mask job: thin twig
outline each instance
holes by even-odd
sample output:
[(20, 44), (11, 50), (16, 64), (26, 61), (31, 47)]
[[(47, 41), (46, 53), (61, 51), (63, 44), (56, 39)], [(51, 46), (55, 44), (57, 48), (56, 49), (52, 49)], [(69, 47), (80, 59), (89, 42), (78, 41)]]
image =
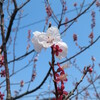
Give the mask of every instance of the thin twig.
[(34, 52), (35, 50), (34, 49), (29, 52), (22, 55), (21, 56), (14, 59), (8, 62), (9, 65), (10, 63), (13, 62), (20, 60), (25, 57)]
[(14, 100), (18, 99), (22, 97), (32, 93), (38, 90), (39, 88), (40, 90), (40, 87), (44, 84), (48, 77), (50, 73), (51, 69), (51, 66), (48, 72), (43, 80), (40, 84), (39, 86), (38, 86), (34, 89), (26, 92), (12, 99)]
[(89, 7), (93, 7), (91, 6), (98, 0), (94, 0), (85, 10), (74, 18), (68, 21), (61, 24), (61, 26), (69, 23), (75, 20), (85, 13), (85, 12), (91, 8)]
[(84, 69), (84, 71), (83, 75), (80, 80), (81, 81), (77, 82), (75, 87), (66, 97), (65, 95), (65, 99), (63, 100), (67, 100), (71, 97), (69, 96), (72, 96), (77, 89), (80, 84), (81, 83), (88, 72), (88, 70), (90, 66), (88, 67), (86, 68), (88, 69)]
[[(82, 50), (71, 57), (61, 62), (58, 63), (62, 64), (74, 58), (86, 50), (94, 44), (100, 39), (100, 36), (98, 36), (93, 43), (89, 45)], [(56, 63), (55, 65), (57, 65)]]
[[(92, 85), (91, 83), (85, 87), (79, 92), (73, 96), (72, 95), (71, 99), (75, 97), (77, 97), (75, 96), (85, 91), (86, 89)], [(97, 77), (96, 77), (94, 81), (93, 82), (93, 83), (97, 81), (99, 78), (100, 80), (100, 75)]]

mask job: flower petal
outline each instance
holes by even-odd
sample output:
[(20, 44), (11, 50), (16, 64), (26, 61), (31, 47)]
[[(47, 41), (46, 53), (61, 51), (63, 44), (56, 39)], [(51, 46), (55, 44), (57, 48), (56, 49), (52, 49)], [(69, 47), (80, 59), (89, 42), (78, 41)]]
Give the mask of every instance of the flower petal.
[(55, 56), (60, 59), (65, 58), (67, 55), (68, 47), (66, 43), (62, 42), (59, 42), (55, 44), (58, 45), (61, 50), (62, 48), (62, 52), (61, 53), (60, 51), (58, 56)]
[(32, 42), (34, 46), (35, 51), (37, 52), (41, 52), (41, 49), (44, 47), (40, 44), (39, 39), (39, 37), (38, 39), (39, 35), (43, 34), (40, 32), (36, 31), (33, 33), (34, 35), (33, 39), (32, 37)]
[(33, 37), (32, 40), (32, 42), (34, 46), (35, 51), (37, 52), (41, 52), (41, 51), (43, 47), (41, 44), (40, 45), (37, 38)]
[(46, 33), (53, 38), (54, 38), (53, 44), (54, 43), (58, 42), (56, 41), (61, 41), (61, 39), (59, 31), (57, 27), (53, 26), (49, 28), (48, 29)]

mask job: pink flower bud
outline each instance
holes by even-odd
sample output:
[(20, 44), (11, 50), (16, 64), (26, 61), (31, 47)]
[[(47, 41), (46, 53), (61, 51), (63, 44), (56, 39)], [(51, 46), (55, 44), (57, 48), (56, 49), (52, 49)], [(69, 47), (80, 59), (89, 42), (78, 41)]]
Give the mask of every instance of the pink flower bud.
[(91, 67), (88, 69), (89, 73), (92, 73), (93, 69)]
[(74, 7), (78, 6), (77, 5), (77, 3), (74, 3)]
[(20, 83), (20, 87), (23, 87), (24, 86), (24, 82), (23, 79)]
[(97, 60), (92, 56), (91, 59), (93, 61)]
[(94, 37), (94, 35), (92, 31), (89, 36), (90, 39), (93, 39)]
[(76, 41), (77, 41), (77, 35), (75, 34), (73, 34), (73, 40)]

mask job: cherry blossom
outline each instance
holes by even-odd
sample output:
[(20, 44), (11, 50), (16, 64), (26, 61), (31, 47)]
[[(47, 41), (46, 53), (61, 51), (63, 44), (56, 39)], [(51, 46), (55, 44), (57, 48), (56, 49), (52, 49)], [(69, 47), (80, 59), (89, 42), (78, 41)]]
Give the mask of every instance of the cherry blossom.
[(48, 29), (46, 33), (42, 32), (39, 32), (37, 31), (33, 33), (34, 35), (33, 39), (32, 37), (32, 42), (34, 45), (35, 50), (38, 52), (40, 52), (42, 48), (46, 48), (51, 47), (51, 46), (59, 41), (61, 41), (59, 31), (56, 27), (52, 27), (48, 28)]
[(65, 82), (63, 81), (67, 82), (67, 77), (66, 79), (67, 74), (66, 74), (62, 72), (61, 71), (60, 75), (56, 73), (56, 75), (55, 73), (56, 79), (54, 81), (58, 83), (61, 82)]
[(40, 45), (41, 43), (45, 49), (46, 48), (50, 47), (54, 44), (55, 44), (60, 41), (61, 41), (60, 34), (58, 28), (57, 28), (53, 26), (49, 28), (48, 28), (47, 32), (39, 36), (41, 37), (38, 37), (43, 39), (43, 41), (40, 41)]
[[(59, 96), (57, 100), (62, 100), (63, 99), (63, 95), (68, 95), (68, 92), (63, 90), (65, 89), (63, 88), (57, 87), (58, 94)], [(54, 100), (56, 100), (56, 98), (51, 99)]]
[(57, 63), (57, 64), (59, 68), (58, 67), (57, 72), (61, 72), (62, 71), (63, 73), (64, 69), (65, 69), (70, 67), (69, 63), (70, 62), (66, 63), (63, 65), (61, 67), (59, 63)]
[(62, 42), (62, 38), (61, 40), (60, 35), (58, 28), (54, 26), (53, 26), (49, 28), (48, 29), (46, 32), (47, 33), (41, 32), (36, 31), (33, 33), (34, 35), (32, 39), (32, 42), (34, 46), (35, 51), (37, 52), (41, 52), (41, 51), (44, 47), (46, 49), (53, 46), (54, 44), (54, 52), (56, 57), (60, 59), (64, 58), (64, 56), (65, 58), (67, 54), (67, 50), (68, 48), (66, 43)]

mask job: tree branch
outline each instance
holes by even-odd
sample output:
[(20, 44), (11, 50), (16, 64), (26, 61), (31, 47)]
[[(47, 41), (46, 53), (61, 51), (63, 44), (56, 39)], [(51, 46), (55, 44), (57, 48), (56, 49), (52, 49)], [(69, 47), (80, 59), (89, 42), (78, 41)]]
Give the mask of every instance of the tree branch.
[(17, 5), (16, 0), (13, 0), (15, 8), (16, 9), (17, 9)]
[[(93, 84), (89, 83), (91, 84), (88, 85), (79, 92), (73, 96), (72, 95), (71, 99), (75, 97), (76, 95), (80, 94)], [(97, 81), (99, 78), (100, 80), (100, 75), (97, 77), (96, 77), (94, 81), (93, 82), (93, 83)]]
[(19, 10), (25, 6), (30, 0), (28, 0), (22, 4), (18, 9)]
[[(58, 63), (62, 64), (74, 58), (86, 50), (94, 44), (100, 39), (100, 36), (98, 36), (94, 42), (86, 47), (82, 50), (76, 54), (69, 58), (61, 62)], [(56, 63), (55, 65), (57, 65)]]
[(1, 29), (2, 43), (4, 45), (2, 45), (4, 56), (4, 64), (5, 70), (6, 74), (5, 72), (6, 76), (6, 85), (7, 95), (6, 100), (11, 100), (11, 94), (10, 85), (9, 72), (7, 60), (7, 56), (6, 43), (5, 35), (4, 24), (4, 16), (3, 7), (3, 3), (0, 3), (0, 8), (1, 6), (0, 10), (1, 9), (0, 13), (1, 17)]
[(38, 86), (34, 89), (30, 91), (28, 91), (12, 99), (14, 100), (18, 99), (24, 96), (32, 93), (36, 91), (41, 88), (41, 87), (47, 79), (50, 73), (51, 69), (51, 66), (48, 72), (43, 80), (39, 86)]
[(30, 51), (31, 52), (26, 53), (23, 55), (10, 61), (7, 63), (9, 64), (13, 62), (17, 61), (27, 56), (35, 51), (34, 49)]
[(88, 70), (90, 66), (88, 67), (86, 68), (88, 69), (84, 69), (84, 71), (83, 76), (82, 76), (80, 81), (76, 83), (76, 85), (74, 89), (66, 96), (65, 96), (64, 100), (68, 100), (70, 96), (72, 96), (80, 84), (81, 83), (88, 72)]
[(90, 9), (90, 7), (98, 0), (94, 0), (85, 10), (74, 18), (70, 20), (67, 22), (62, 23), (61, 26), (69, 23), (75, 20), (85, 13), (86, 11)]

